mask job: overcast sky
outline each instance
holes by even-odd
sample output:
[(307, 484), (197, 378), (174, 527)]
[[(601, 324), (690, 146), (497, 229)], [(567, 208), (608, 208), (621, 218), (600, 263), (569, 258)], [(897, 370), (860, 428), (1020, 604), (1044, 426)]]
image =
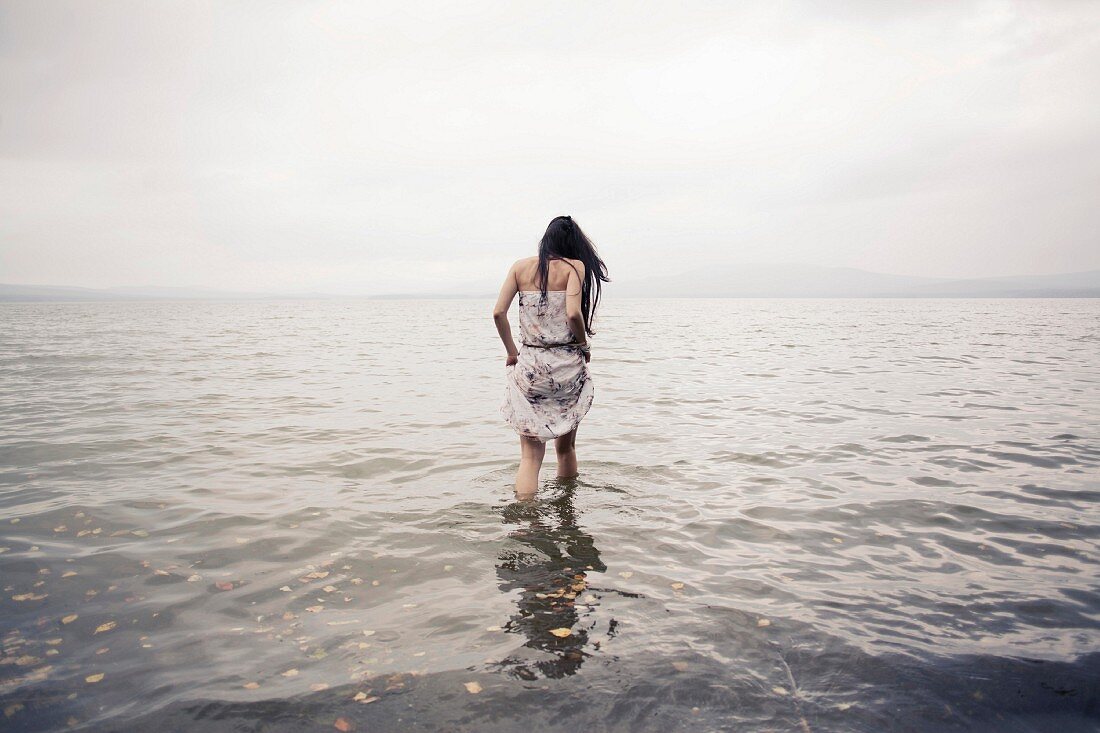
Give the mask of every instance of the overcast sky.
[(501, 277), (512, 260), (531, 253), (551, 217), (568, 212), (590, 233), (619, 280), (721, 263), (778, 262), (847, 266), (904, 274), (966, 277), (1100, 269), (1100, 2), (800, 2), (716, 3), (172, 2), (5, 1), (0, 6), (0, 282), (91, 286), (156, 285), (374, 293)]

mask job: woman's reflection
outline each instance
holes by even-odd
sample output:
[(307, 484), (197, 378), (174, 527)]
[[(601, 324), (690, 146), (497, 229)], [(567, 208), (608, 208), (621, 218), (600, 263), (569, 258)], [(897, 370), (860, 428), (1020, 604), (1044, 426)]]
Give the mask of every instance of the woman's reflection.
[[(509, 535), (512, 540), (500, 554), (497, 569), (500, 587), (506, 594), (518, 588), (517, 610), (505, 627), (506, 631), (525, 634), (527, 638), (524, 648), (537, 651), (528, 658), (516, 654), (500, 663), (521, 679), (533, 679), (539, 677), (559, 678), (575, 673), (587, 655), (585, 651), (594, 622), (585, 624), (598, 600), (588, 590), (588, 574), (607, 570), (592, 539), (578, 524), (573, 503), (577, 483), (575, 479), (558, 479), (560, 492), (554, 497), (515, 501), (501, 508), (503, 523), (519, 525)], [(599, 641), (592, 643), (594, 650), (599, 648)]]

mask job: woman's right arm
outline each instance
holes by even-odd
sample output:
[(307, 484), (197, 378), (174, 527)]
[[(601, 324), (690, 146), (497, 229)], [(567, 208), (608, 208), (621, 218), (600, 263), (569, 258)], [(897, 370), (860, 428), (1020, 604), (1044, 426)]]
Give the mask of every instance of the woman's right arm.
[[(582, 307), (583, 280), (585, 269), (583, 263), (577, 262), (575, 266), (571, 263), (572, 269), (567, 280), (566, 295), (566, 315), (569, 327), (576, 343), (587, 346), (586, 330)], [(583, 356), (587, 363), (590, 359), (590, 354), (586, 351)]]

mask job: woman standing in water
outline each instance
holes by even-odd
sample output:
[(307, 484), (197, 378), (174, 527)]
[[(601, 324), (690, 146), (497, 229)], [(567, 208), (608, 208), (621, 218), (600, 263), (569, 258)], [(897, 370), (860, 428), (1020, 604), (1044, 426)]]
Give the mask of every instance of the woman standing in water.
[[(537, 255), (516, 261), (509, 270), (493, 310), (494, 322), (506, 349), (506, 394), (500, 412), (520, 437), (521, 459), (516, 478), (516, 496), (534, 496), (547, 441), (554, 439), (558, 462), (557, 477), (574, 477), (578, 472), (575, 445), (577, 428), (593, 402), (594, 390), (587, 366), (591, 356), (587, 336), (594, 334), (592, 326), (603, 283), (608, 281), (606, 266), (597, 253), (596, 248), (569, 215), (553, 218), (540, 242)], [(514, 344), (507, 313), (517, 293), (519, 297), (520, 348)]]

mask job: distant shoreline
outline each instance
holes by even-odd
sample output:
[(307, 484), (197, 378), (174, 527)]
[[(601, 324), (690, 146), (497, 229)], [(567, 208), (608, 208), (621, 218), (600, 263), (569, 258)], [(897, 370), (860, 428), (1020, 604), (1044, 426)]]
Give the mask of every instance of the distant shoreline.
[[(737, 299), (973, 299), (1100, 298), (1100, 270), (1056, 274), (965, 278), (922, 277), (873, 272), (854, 268), (788, 264), (753, 264), (749, 265), (726, 265), (657, 277), (633, 279), (604, 286), (605, 295), (616, 298)], [(497, 283), (479, 280), (455, 283), (445, 289), (374, 294), (335, 294), (316, 290), (294, 293), (226, 291), (197, 287), (142, 286), (98, 288), (68, 286), (0, 284), (0, 302), (123, 302), (175, 300), (204, 301), (336, 300), (476, 300), (497, 298)]]

